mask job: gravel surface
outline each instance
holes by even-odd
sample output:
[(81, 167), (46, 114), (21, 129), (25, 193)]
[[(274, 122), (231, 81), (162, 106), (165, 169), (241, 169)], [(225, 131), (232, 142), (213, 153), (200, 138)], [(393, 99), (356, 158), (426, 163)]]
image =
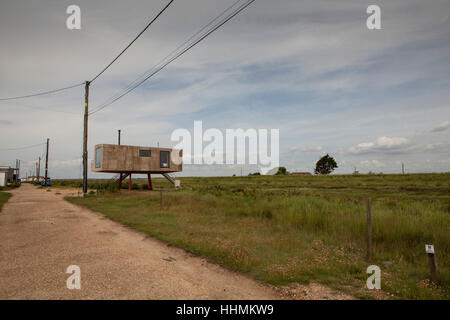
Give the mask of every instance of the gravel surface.
[[(4, 206), (0, 216), (0, 299), (278, 299), (283, 296), (278, 290), (238, 273), (233, 272), (177, 248), (170, 247), (163, 243), (108, 219), (99, 214), (73, 205), (63, 200), (64, 196), (75, 192), (71, 190), (51, 188), (47, 191), (24, 183), (20, 188), (10, 191), (14, 195)], [(81, 270), (81, 289), (68, 290), (66, 282), (70, 275), (65, 272), (69, 265), (78, 265)]]

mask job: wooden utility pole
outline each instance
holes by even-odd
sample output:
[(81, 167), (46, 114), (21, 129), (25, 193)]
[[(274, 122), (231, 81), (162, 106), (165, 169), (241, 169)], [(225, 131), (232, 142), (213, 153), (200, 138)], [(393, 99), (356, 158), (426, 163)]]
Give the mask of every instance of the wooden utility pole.
[(45, 173), (45, 186), (47, 186), (48, 174), (48, 162), (49, 146), (49, 138), (47, 138), (46, 156)]
[(88, 108), (89, 92), (89, 88), (90, 82), (86, 80), (85, 85), (85, 100), (84, 121), (84, 125), (83, 146), (83, 196), (87, 196), (87, 185), (88, 165), (88, 153), (87, 149), (88, 131)]
[(16, 159), (15, 167), (13, 171), (13, 175), (15, 172), (16, 177), (15, 175), (15, 180), (16, 182), (18, 178), (19, 179), (18, 164), (18, 159)]
[(122, 144), (121, 143), (121, 131), (119, 128), (118, 133), (118, 145)]
[(366, 209), (367, 229), (367, 260), (370, 261), (372, 260), (372, 229), (371, 210), (371, 203), (370, 199), (366, 199)]
[(40, 180), (40, 166), (41, 158), (39, 155), (38, 168), (37, 181), (39, 184)]

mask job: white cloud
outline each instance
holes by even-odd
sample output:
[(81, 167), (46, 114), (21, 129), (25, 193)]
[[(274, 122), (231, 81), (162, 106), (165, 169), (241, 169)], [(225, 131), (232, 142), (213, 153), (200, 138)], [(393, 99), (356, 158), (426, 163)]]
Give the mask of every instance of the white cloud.
[(372, 142), (365, 142), (359, 143), (356, 147), (352, 147), (348, 150), (352, 153), (363, 153), (374, 152), (393, 151), (397, 151), (409, 145), (409, 140), (405, 138), (399, 137), (390, 138), (385, 136), (383, 136)]
[(319, 152), (323, 150), (324, 149), (320, 146), (311, 146), (309, 147), (304, 147), (302, 150), (302, 151), (307, 152)]
[(437, 143), (430, 143), (423, 146), (420, 151), (426, 152), (429, 153), (449, 153), (450, 151), (450, 143), (448, 142), (441, 142)]
[(441, 123), (429, 131), (432, 132), (441, 132), (446, 130), (450, 128), (450, 123), (449, 121), (445, 121)]
[(360, 165), (364, 167), (374, 167), (378, 168), (380, 167), (384, 167), (385, 165), (384, 163), (378, 160), (374, 159), (372, 160), (364, 160), (360, 162)]
[(304, 152), (319, 152), (323, 150), (322, 146), (311, 146), (301, 147), (293, 146), (295, 147), (291, 147), (289, 150), (290, 153), (299, 151)]

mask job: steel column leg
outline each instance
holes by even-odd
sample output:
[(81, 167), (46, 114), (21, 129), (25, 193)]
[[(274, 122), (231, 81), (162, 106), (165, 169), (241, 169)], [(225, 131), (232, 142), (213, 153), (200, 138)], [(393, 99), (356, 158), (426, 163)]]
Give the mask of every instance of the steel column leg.
[(148, 173), (148, 184), (149, 190), (153, 190), (152, 184), (151, 175), (152, 174)]
[(123, 178), (122, 177), (122, 173), (120, 173), (120, 177), (118, 183), (118, 190), (120, 191), (121, 190), (121, 186)]

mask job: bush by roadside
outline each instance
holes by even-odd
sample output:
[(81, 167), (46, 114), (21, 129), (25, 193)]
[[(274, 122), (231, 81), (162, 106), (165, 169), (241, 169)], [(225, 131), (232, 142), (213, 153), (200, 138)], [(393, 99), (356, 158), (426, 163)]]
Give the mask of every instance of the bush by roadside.
[(1, 211), (3, 206), (8, 200), (12, 195), (10, 193), (4, 192), (0, 192), (0, 213)]

